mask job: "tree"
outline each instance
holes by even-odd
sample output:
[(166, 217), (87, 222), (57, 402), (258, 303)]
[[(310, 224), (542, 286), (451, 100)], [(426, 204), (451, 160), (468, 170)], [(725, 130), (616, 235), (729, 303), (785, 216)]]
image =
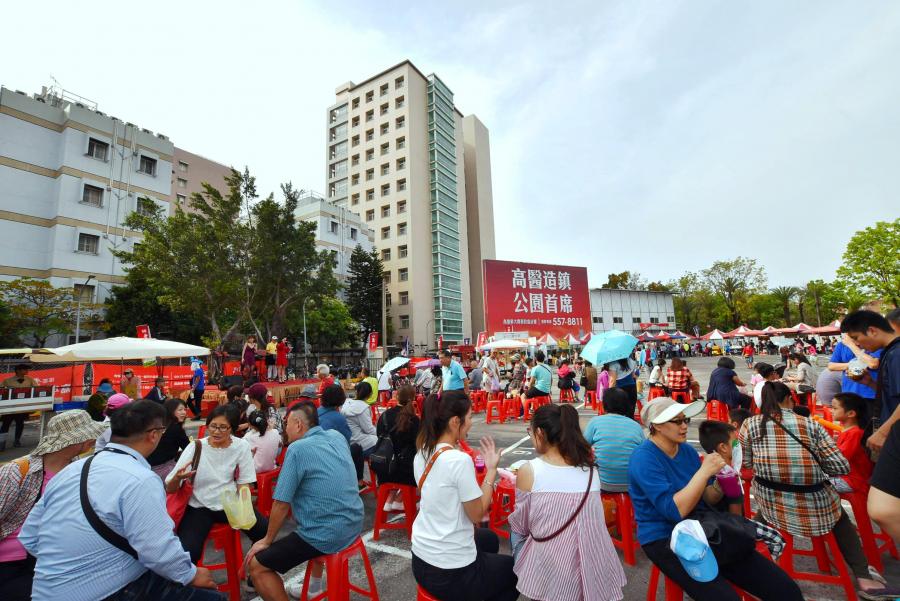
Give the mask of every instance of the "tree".
[(755, 259), (739, 257), (729, 261), (717, 261), (709, 268), (702, 271), (703, 279), (712, 292), (723, 301), (728, 311), (732, 327), (738, 327), (741, 322), (741, 313), (739, 305), (751, 294), (762, 290), (765, 286), (766, 278), (764, 269), (757, 264)]
[(771, 293), (751, 295), (747, 301), (747, 325), (754, 329), (761, 329), (779, 321), (783, 315), (781, 302)]
[(782, 309), (784, 325), (788, 328), (791, 324), (791, 303), (800, 292), (799, 288), (792, 286), (782, 286), (771, 289), (770, 293), (774, 299), (778, 301)]
[(803, 293), (808, 299), (812, 301), (815, 310), (816, 320), (816, 326), (822, 326), (822, 307), (823, 295), (826, 293), (828, 286), (822, 279), (816, 279), (808, 282), (805, 287)]
[(658, 281), (656, 282), (650, 282), (646, 287), (646, 291), (665, 292), (670, 292), (671, 290), (668, 285)]
[(843, 264), (837, 271), (838, 276), (859, 289), (868, 291), (897, 307), (900, 302), (900, 217), (891, 222), (878, 222), (873, 226), (858, 232), (851, 238), (843, 255)]
[[(367, 252), (358, 244), (352, 253), (348, 266), (347, 290), (347, 302), (350, 314), (359, 325), (361, 333), (365, 336), (374, 331), (381, 331), (382, 317), (382, 301), (384, 273), (382, 262), (374, 248), (371, 252)], [(386, 337), (387, 333), (382, 332), (382, 336)], [(384, 344), (389, 342), (385, 337)]]
[[(359, 326), (352, 318), (346, 304), (335, 298), (322, 297), (316, 304), (307, 305), (306, 318), (308, 343), (318, 349), (325, 349), (346, 348), (358, 343)], [(301, 331), (302, 323), (296, 320), (303, 318), (296, 309), (292, 311), (291, 324), (293, 331)]]
[(674, 293), (674, 304), (676, 320), (685, 331), (691, 331), (695, 325), (700, 325), (699, 318), (700, 305), (696, 296), (700, 286), (700, 280), (696, 273), (688, 272), (676, 280), (669, 283), (667, 287)]
[[(78, 306), (73, 289), (65, 288), (56, 288), (46, 281), (29, 278), (19, 279), (0, 283), (0, 294), (8, 307), (13, 329), (23, 342), (42, 348), (51, 336), (61, 334), (70, 334), (74, 329)], [(82, 303), (82, 311), (90, 310), (93, 306)]]
[(611, 289), (634, 290), (642, 290), (646, 288), (646, 284), (638, 272), (625, 271), (617, 274), (613, 273), (609, 274), (607, 282), (600, 287), (602, 288)]
[(15, 323), (9, 306), (0, 299), (0, 348), (10, 348), (18, 346), (20, 342)]

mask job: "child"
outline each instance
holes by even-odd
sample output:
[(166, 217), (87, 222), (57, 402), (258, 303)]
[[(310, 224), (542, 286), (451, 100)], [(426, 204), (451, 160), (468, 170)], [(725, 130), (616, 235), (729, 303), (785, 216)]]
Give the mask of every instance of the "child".
[(838, 447), (850, 463), (850, 472), (847, 476), (832, 477), (831, 480), (838, 493), (867, 492), (874, 465), (866, 451), (866, 439), (865, 430), (870, 420), (867, 402), (864, 398), (854, 393), (845, 392), (836, 394), (832, 401), (832, 411), (834, 420), (844, 427), (837, 440)]
[(729, 423), (734, 427), (737, 432), (741, 427), (744, 421), (751, 416), (751, 413), (746, 409), (739, 407), (729, 409)]
[[(725, 495), (721, 501), (713, 507), (717, 510), (743, 516), (743, 493), (740, 483), (740, 465), (733, 466), (735, 459), (740, 460), (734, 451), (738, 441), (735, 427), (730, 424), (713, 420), (706, 420), (699, 425), (699, 439), (701, 447), (708, 453), (718, 453), (727, 464), (716, 477)], [(732, 490), (726, 490), (727, 486), (722, 486), (722, 479), (729, 479), (738, 486)]]
[(276, 459), (280, 450), (281, 442), (281, 437), (276, 428), (270, 428), (268, 419), (261, 412), (256, 411), (249, 418), (249, 428), (244, 438), (250, 445), (254, 460), (255, 468), (257, 473), (274, 470), (276, 466)]

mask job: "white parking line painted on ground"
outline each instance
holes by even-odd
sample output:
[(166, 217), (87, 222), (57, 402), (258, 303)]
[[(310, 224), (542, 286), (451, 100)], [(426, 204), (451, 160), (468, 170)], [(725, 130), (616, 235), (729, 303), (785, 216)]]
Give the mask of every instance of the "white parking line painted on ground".
[(530, 440), (530, 436), (526, 436), (521, 439), (512, 445), (506, 448), (501, 451), (501, 456), (506, 454), (514, 450), (523, 444), (527, 441)]

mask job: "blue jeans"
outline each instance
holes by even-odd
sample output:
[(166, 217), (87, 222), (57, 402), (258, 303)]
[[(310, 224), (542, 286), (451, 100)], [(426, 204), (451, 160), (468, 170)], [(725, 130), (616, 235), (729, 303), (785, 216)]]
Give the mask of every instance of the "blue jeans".
[(180, 584), (166, 579), (149, 569), (140, 577), (109, 597), (104, 601), (138, 601), (150, 599), (157, 601), (223, 601), (226, 596), (214, 590), (197, 588)]

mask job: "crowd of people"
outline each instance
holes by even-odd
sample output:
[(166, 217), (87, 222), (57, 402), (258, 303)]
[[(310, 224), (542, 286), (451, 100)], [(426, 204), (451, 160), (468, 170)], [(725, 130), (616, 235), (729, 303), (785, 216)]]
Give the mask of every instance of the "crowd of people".
[[(281, 410), (272, 405), (264, 384), (229, 388), (226, 401), (205, 416), (205, 434), (192, 442), (183, 428), (190, 409), (181, 399), (138, 399), (113, 390), (101, 402), (54, 416), (40, 445), (26, 456), (0, 467), (0, 587), (4, 599), (221, 599), (209, 571), (197, 565), (212, 527), (229, 522), (223, 499), (255, 484), (258, 474), (281, 467), (268, 518), (254, 506), (252, 519), (239, 528), (252, 544), (245, 556), (246, 586), (268, 601), (297, 598), (300, 587), (286, 586), (282, 575), (308, 561), (310, 595), (326, 588), (321, 557), (347, 548), (362, 535), (366, 457), (379, 481), (417, 486), (421, 500), (412, 527), (411, 572), (420, 588), (445, 601), (539, 599), (543, 601), (622, 599), (626, 576), (607, 529), (603, 493), (628, 493), (633, 504), (639, 544), (650, 561), (694, 599), (739, 600), (733, 585), (760, 599), (803, 599), (799, 586), (756, 545), (760, 542), (776, 559), (785, 546), (784, 534), (809, 537), (832, 533), (864, 599), (892, 599), (900, 595), (867, 561), (855, 527), (841, 505), (839, 493), (867, 492), (869, 516), (896, 540), (900, 534), (900, 318), (860, 310), (842, 322), (846, 351), (837, 348), (828, 369), (851, 379), (828, 399), (835, 420), (845, 427), (837, 441), (794, 403), (796, 396), (817, 383), (802, 354), (792, 353), (782, 373), (769, 364), (756, 364), (757, 381), (743, 382), (731, 357), (720, 358), (706, 394), (730, 407), (729, 421), (703, 421), (698, 429), (703, 455), (687, 442), (688, 424), (705, 409), (697, 381), (682, 357), (657, 357), (648, 379), (663, 395), (642, 403), (639, 422), (635, 418), (640, 362), (629, 356), (598, 367), (579, 359), (548, 365), (542, 351), (531, 357), (512, 355), (504, 387), (497, 357), (485, 356), (467, 371), (446, 352), (426, 383), (403, 385), (396, 393), (396, 405), (372, 417), (382, 380), (364, 373), (351, 396), (320, 366), (319, 404), (303, 399)], [(596, 391), (605, 410), (582, 427), (573, 404), (547, 404), (536, 409), (526, 428), (538, 455), (514, 472), (515, 508), (509, 519), (511, 553), (503, 553), (496, 533), (482, 526), (494, 500), (501, 452), (490, 437), (482, 438), (477, 462), (462, 448), (472, 426), (471, 389), (502, 390), (527, 398), (550, 393), (554, 374), (563, 389)], [(728, 534), (705, 542), (717, 565), (715, 573), (697, 577), (692, 550), (682, 546), (682, 525), (691, 520)], [(743, 515), (743, 496), (752, 493), (758, 510), (752, 521)], [(391, 494), (383, 509), (401, 511), (401, 498)], [(753, 470), (749, 491), (740, 484), (739, 471)], [(418, 412), (416, 394), (429, 391)], [(284, 534), (291, 515), (297, 527)], [(676, 402), (674, 391), (689, 395)]]

